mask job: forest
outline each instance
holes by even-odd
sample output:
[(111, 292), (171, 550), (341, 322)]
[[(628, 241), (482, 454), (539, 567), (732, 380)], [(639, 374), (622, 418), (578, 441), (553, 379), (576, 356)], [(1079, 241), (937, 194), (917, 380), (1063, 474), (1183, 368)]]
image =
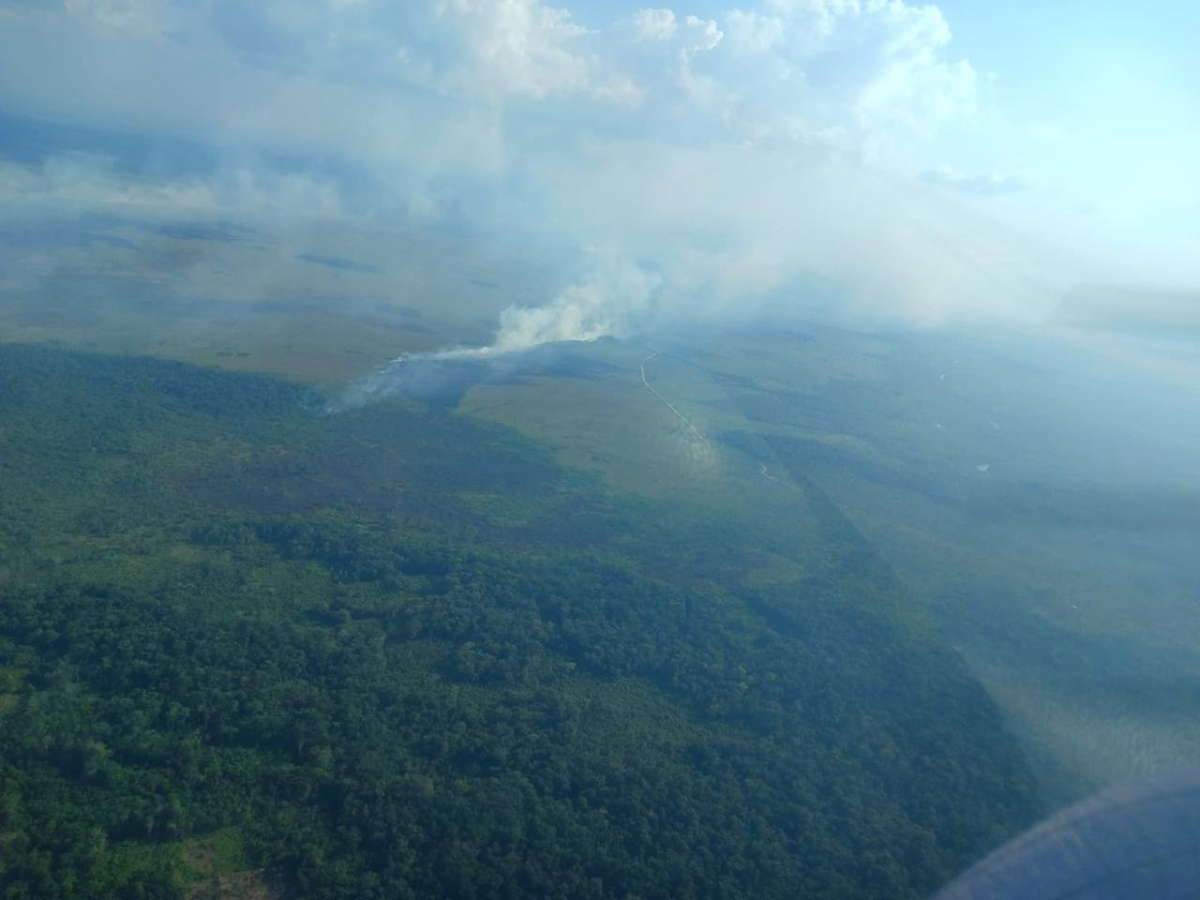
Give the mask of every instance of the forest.
[(1039, 790), (994, 705), (863, 536), (796, 466), (797, 491), (817, 522), (801, 567), (763, 574), (762, 553), (788, 554), (788, 543), (688, 504), (620, 494), (513, 431), (440, 408), (396, 400), (330, 415), (322, 394), (285, 381), (147, 358), (106, 356), (37, 345), (0, 345), (0, 894), (3, 898), (404, 897), (674, 898), (921, 897), (1040, 816)]

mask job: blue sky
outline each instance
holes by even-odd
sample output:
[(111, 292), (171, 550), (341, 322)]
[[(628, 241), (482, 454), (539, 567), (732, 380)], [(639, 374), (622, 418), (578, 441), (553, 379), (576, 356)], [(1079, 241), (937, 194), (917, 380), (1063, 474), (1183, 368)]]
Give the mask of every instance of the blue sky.
[[(815, 276), (841, 287), (851, 310), (927, 323), (963, 318), (1031, 321), (1052, 318), (1058, 301), (1090, 284), (1189, 294), (1200, 290), (1200, 183), (1192, 158), (1200, 139), (1200, 67), (1191, 46), (1200, 15), (1191, 5), (1167, 2), (904, 2), (900, 0), (771, 0), (643, 5), (582, 0), (564, 5), (528, 0), (334, 0), (184, 3), (173, 0), (67, 0), (66, 4), (0, 1), (0, 113), (55, 120), (141, 135), (159, 155), (157, 169), (134, 172), (103, 142), (65, 147), (32, 161), (11, 153), (0, 172), (0, 196), (29, 203), (61, 201), (338, 217), (473, 222), (481, 229), (574, 247), (592, 269), (574, 293), (628, 310), (724, 310), (754, 306)], [(166, 137), (211, 145), (213, 164), (203, 173), (164, 163)]]
[[(1053, 123), (1091, 143), (1092, 152), (1072, 157), (1070, 166), (1084, 171), (1098, 194), (1103, 182), (1150, 175), (1129, 169), (1144, 168), (1158, 173), (1139, 182), (1149, 189), (1165, 183), (1162, 200), (1172, 196), (1195, 203), (1198, 181), (1192, 171), (1190, 147), (1200, 135), (1200, 59), (1194, 50), (1194, 37), (1200, 27), (1200, 6), (1163, 0), (1144, 3), (1081, 2), (991, 4), (952, 1), (942, 4), (945, 14), (955, 25), (955, 45), (983, 73), (995, 73), (988, 86), (989, 100), (1000, 110), (1028, 121)], [(1066, 166), (1034, 157), (1026, 164), (1035, 170), (1043, 166), (1051, 179)], [(1106, 171), (1100, 167), (1124, 163), (1126, 171)], [(1018, 148), (1001, 148), (1016, 156)]]

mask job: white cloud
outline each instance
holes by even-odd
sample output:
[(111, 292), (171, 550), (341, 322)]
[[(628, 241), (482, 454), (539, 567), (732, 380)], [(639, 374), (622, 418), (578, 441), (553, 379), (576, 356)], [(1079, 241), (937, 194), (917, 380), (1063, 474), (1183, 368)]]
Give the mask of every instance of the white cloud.
[(438, 16), (452, 21), (466, 51), (457, 75), (468, 90), (493, 96), (518, 95), (541, 99), (554, 95), (591, 91), (604, 92), (612, 89), (597, 72), (596, 62), (580, 51), (579, 42), (589, 32), (573, 21), (568, 10), (544, 5), (536, 0), (437, 0), (435, 8)]
[(550, 241), (593, 261), (597, 271), (539, 310), (507, 313), (499, 343), (615, 331), (655, 317), (754, 308), (809, 277), (837, 283), (854, 307), (920, 320), (986, 313), (1024, 315), (1068, 279), (1070, 264), (977, 215), (967, 195), (1015, 190), (1013, 179), (935, 169), (939, 129), (969, 126), (977, 104), (975, 69), (954, 54), (949, 25), (937, 7), (894, 0), (763, 0), (712, 18), (664, 8), (621, 9), (609, 25), (536, 0), (423, 0), (397, 4), (339, 1), (196, 4), (157, 0), (75, 0), (78, 12), (12, 12), (0, 32), (0, 105), (41, 115), (183, 134), (234, 148), (210, 178), (156, 182), (120, 175), (119, 168), (67, 158), (39, 167), (0, 170), (0, 190), (24, 199), (71, 196), (97, 202), (279, 205), (284, 210), (358, 211), (339, 176), (284, 175), (265, 162), (274, 150), (347, 164), (368, 186), (368, 209), (436, 216), (450, 210), (479, 230)]
[(723, 32), (718, 28), (716, 20), (705, 20), (689, 14), (684, 20), (685, 30), (685, 51), (689, 53), (700, 53), (715, 49), (721, 42), (724, 36)]
[(745, 11), (736, 8), (726, 15), (725, 22), (731, 47), (737, 53), (759, 53), (770, 51), (785, 38), (785, 28), (783, 20), (776, 16), (767, 16), (754, 11)]
[(678, 27), (675, 15), (671, 9), (641, 9), (634, 16), (634, 26), (639, 40), (665, 41), (671, 38), (675, 33)]
[(724, 19), (732, 60), (726, 78), (740, 87), (742, 117), (755, 120), (759, 131), (775, 117), (805, 121), (810, 132), (833, 130), (857, 134), (859, 147), (874, 153), (879, 147), (929, 139), (944, 124), (975, 109), (976, 74), (968, 62), (945, 57), (951, 37), (950, 29), (936, 5), (914, 6), (900, 0), (766, 0), (759, 9), (734, 10)]
[[(356, 0), (193, 5), (169, 0), (70, 0), (77, 25), (85, 20), (110, 33), (88, 46), (76, 27), (78, 54), (103, 81), (130, 69), (143, 84), (163, 80), (155, 65), (169, 55), (177, 66), (189, 55), (212, 71), (211, 85), (200, 79), (178, 89), (211, 101), (237, 65), (273, 71), (294, 84), (309, 79), (319, 94), (331, 83), (351, 85), (359, 93), (393, 89), (405, 84), (450, 95), (461, 101), (497, 104), (570, 98), (633, 108), (650, 101), (655, 118), (678, 117), (680, 101), (700, 106), (742, 137), (837, 134), (839, 145), (863, 152), (928, 139), (943, 124), (974, 108), (975, 77), (969, 63), (946, 56), (951, 33), (938, 8), (889, 0), (768, 0), (712, 18), (647, 7), (609, 25), (582, 26), (567, 8), (535, 0), (421, 0), (396, 6)], [(94, 58), (97, 50), (117, 55), (113, 22), (147, 47), (125, 46), (118, 64)], [(72, 65), (68, 46), (56, 55)], [(50, 80), (63, 80), (62, 73), (47, 73)]]
[(976, 100), (976, 75), (970, 63), (964, 60), (952, 61), (943, 59), (939, 53), (951, 40), (950, 30), (940, 11), (934, 6), (910, 7), (900, 4), (888, 4), (884, 15), (878, 25), (882, 31), (877, 48), (878, 67), (861, 91), (857, 106), (858, 115), (872, 124), (900, 123), (919, 132), (930, 133), (956, 114), (973, 111)]

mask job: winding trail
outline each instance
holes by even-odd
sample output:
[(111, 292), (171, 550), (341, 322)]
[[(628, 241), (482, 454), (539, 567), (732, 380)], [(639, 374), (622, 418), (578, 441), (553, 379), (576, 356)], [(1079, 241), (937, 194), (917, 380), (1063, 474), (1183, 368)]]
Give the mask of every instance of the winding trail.
[(656, 350), (642, 360), (640, 367), (641, 380), (645, 388), (677, 416), (697, 439), (707, 443), (707, 438), (694, 426), (692, 422), (671, 403), (649, 384), (646, 374), (646, 364), (662, 354)]
[(789, 486), (793, 486), (788, 484), (781, 479), (769, 473), (768, 467), (764, 464), (760, 462), (759, 464), (761, 476), (766, 479), (772, 482)]
[[(675, 415), (698, 440), (708, 444), (708, 440), (683, 413), (652, 386), (647, 379), (646, 370), (646, 364), (661, 355), (661, 351), (650, 348), (652, 352), (641, 361), (640, 368), (640, 376), (643, 386)], [(796, 486), (770, 473), (766, 464), (759, 462), (760, 476), (768, 481), (791, 488)]]

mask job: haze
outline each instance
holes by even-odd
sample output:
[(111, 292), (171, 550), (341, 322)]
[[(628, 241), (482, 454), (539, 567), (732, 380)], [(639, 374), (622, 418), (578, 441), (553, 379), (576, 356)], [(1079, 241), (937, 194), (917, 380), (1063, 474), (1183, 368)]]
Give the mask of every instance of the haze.
[(45, 858), (97, 897), (167, 881), (226, 889), (224, 866), (263, 896), (447, 896), (522, 884), (531, 896), (727, 896), (730, 884), (752, 896), (923, 896), (1046, 813), (1106, 785), (1200, 762), (1200, 393), (1199, 12), (1187, 4), (832, 0), (640, 4), (522, 0), (0, 1), (0, 586), (29, 601), (0, 608), (0, 719), (19, 803), (0, 796), (0, 842), (33, 897)]
[(927, 324), (969, 320), (1044, 322), (1064, 299), (1094, 286), (1193, 295), (1200, 286), (1196, 179), (1188, 151), (1197, 140), (1197, 70), (1187, 42), (1196, 14), (1172, 4), (1058, 8), (1047, 16), (1036, 3), (941, 8), (879, 0), (775, 0), (745, 7), (647, 8), (621, 3), (555, 7), (528, 0), (439, 0), (431, 3), (185, 4), (154, 0), (73, 0), (61, 8), (6, 2), (0, 39), (0, 102), (9, 115), (47, 119), (123, 135), (109, 142), (79, 131), (57, 143), (28, 137), (28, 121), (9, 118), (1, 188), (10, 203), (81, 203), (264, 212), (286, 219), (319, 217), (454, 224), (479, 235), (548, 243), (574, 257), (576, 293), (558, 298), (565, 319), (550, 325), (543, 315), (522, 341), (623, 331), (673, 317), (744, 315), (783, 293), (796, 305), (814, 277), (834, 287), (842, 314)]

